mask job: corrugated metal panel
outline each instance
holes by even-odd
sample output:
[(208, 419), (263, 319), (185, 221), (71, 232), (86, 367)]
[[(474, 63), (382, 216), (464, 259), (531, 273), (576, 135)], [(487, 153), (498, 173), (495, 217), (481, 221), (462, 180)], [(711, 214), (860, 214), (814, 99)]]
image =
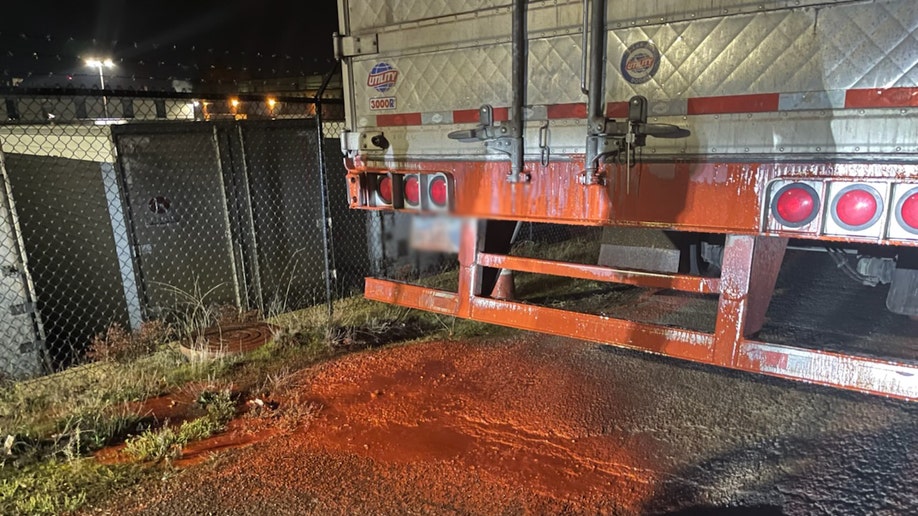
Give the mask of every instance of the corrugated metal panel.
[[(672, 98), (717, 95), (731, 95), (758, 92), (799, 92), (871, 87), (880, 88), (910, 86), (918, 84), (918, 16), (912, 1), (899, 1), (810, 9), (796, 9), (610, 31), (609, 58), (609, 87), (612, 98), (622, 99), (638, 93), (653, 98)], [(637, 41), (652, 41), (660, 50), (662, 58), (658, 74), (647, 84), (633, 85), (624, 80), (618, 68), (624, 51)]]
[[(608, 54), (609, 100), (621, 100), (637, 94), (659, 99), (769, 92), (827, 91), (851, 88), (917, 86), (918, 78), (918, 11), (911, 0), (831, 7), (774, 11), (684, 22), (660, 24), (610, 31)], [(466, 46), (468, 36), (451, 37), (455, 48), (429, 48), (421, 54), (401, 55), (408, 44), (387, 48), (381, 43), (381, 54), (353, 60), (355, 92), (376, 95), (365, 81), (374, 64), (384, 60), (399, 70), (399, 79), (392, 93), (398, 96), (398, 112), (474, 108), (482, 103), (507, 104), (509, 97), (509, 44)], [(579, 34), (532, 39), (529, 50), (530, 82), (528, 102), (535, 104), (584, 101), (577, 82), (581, 54)], [(657, 75), (647, 84), (633, 85), (624, 80), (619, 69), (622, 55), (630, 44), (640, 41), (652, 41), (660, 50), (662, 61)], [(465, 34), (449, 25), (463, 21), (446, 22), (436, 30), (442, 34)], [(479, 20), (479, 25), (505, 21), (506, 16)], [(357, 104), (358, 115), (370, 111), (366, 102)], [(424, 40), (405, 36), (405, 42)]]
[[(697, 136), (687, 141), (665, 142), (654, 150), (661, 152), (770, 152), (791, 147), (816, 152), (912, 152), (913, 145), (901, 135), (913, 133), (910, 108), (883, 113), (840, 112), (847, 88), (918, 87), (918, 11), (911, 0), (821, 2), (665, 1), (652, 2), (611, 2), (607, 78), (607, 101), (622, 101), (638, 93), (649, 98), (659, 121), (689, 126)], [(351, 127), (374, 127), (376, 114), (435, 113), (474, 109), (485, 103), (501, 106), (510, 105), (510, 53), (509, 14), (504, 4), (495, 3), (474, 15), (445, 16), (433, 22), (390, 27), (380, 34), (380, 54), (355, 58), (350, 63), (354, 100)], [(546, 105), (586, 102), (579, 86), (580, 49), (580, 2), (534, 2), (530, 4), (529, 81), (527, 104)], [(688, 98), (753, 94), (757, 93), (784, 93), (776, 110), (811, 110), (797, 113), (754, 117), (759, 126), (751, 129), (745, 116), (684, 117)], [(659, 71), (650, 81), (636, 85), (625, 80), (620, 69), (624, 50), (637, 41), (651, 41), (661, 52)], [(398, 132), (406, 132), (404, 154), (448, 153), (465, 155), (470, 150), (407, 130), (386, 130), (398, 150)], [(372, 67), (384, 61), (400, 73), (391, 89), (381, 94), (366, 84)], [(583, 133), (560, 130), (553, 134), (553, 146), (575, 150), (583, 146)], [(369, 98), (393, 97), (396, 109), (372, 110)]]

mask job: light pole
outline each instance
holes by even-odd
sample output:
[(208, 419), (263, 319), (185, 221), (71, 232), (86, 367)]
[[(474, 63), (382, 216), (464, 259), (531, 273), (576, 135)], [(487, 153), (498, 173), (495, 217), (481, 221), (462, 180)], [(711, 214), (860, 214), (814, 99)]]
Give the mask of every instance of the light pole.
[(104, 94), (105, 85), (104, 84), (104, 79), (103, 68), (113, 68), (114, 66), (112, 59), (108, 58), (103, 60), (95, 58), (90, 58), (85, 61), (87, 66), (97, 68), (99, 72), (100, 84), (100, 88), (103, 92), (103, 102), (104, 116), (107, 120), (109, 116), (107, 105), (107, 98)]

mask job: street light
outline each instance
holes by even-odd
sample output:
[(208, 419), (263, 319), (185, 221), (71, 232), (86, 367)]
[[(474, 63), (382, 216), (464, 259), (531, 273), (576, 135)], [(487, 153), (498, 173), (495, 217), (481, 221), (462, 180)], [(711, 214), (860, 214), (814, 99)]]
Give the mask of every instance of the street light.
[[(104, 80), (103, 68), (115, 68), (112, 59), (108, 58), (103, 60), (95, 58), (90, 58), (85, 61), (86, 66), (97, 68), (99, 72), (100, 84), (100, 89), (104, 92), (105, 87)], [(107, 107), (107, 98), (103, 93), (103, 105), (105, 118), (109, 118), (108, 108)]]

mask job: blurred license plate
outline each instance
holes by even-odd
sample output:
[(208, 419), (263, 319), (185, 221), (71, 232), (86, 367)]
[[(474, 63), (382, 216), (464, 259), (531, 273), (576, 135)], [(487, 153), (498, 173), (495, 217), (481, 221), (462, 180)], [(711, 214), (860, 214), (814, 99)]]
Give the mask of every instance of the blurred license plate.
[(413, 217), (410, 238), (410, 246), (416, 250), (458, 253), (462, 221), (458, 218), (440, 215), (434, 216), (426, 216), (418, 215)]

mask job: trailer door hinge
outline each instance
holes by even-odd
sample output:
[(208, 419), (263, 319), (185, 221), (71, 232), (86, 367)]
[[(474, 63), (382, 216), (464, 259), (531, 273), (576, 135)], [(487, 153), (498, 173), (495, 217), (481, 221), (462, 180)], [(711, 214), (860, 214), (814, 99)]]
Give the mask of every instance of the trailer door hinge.
[(335, 58), (339, 60), (346, 57), (365, 55), (378, 53), (378, 38), (376, 34), (363, 35), (359, 36), (347, 36), (335, 33), (333, 35), (333, 48)]

